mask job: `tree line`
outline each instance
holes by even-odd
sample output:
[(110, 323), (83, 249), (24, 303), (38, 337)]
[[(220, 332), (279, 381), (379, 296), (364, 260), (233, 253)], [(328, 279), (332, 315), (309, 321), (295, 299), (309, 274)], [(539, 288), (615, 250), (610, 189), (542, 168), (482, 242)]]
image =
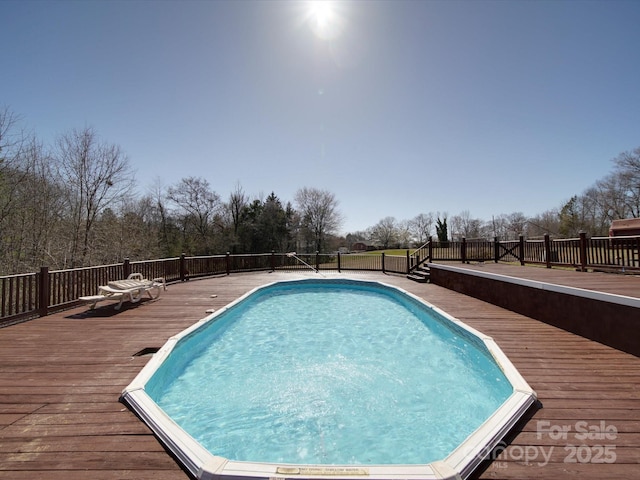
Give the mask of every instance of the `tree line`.
[(337, 199), (331, 192), (307, 187), (300, 188), (295, 194), (294, 203), (281, 201), (274, 192), (265, 198), (251, 197), (238, 185), (225, 201), (211, 187), (207, 179), (187, 176), (169, 187), (155, 186), (152, 193), (137, 195), (134, 173), (128, 158), (119, 146), (103, 140), (93, 128), (75, 129), (59, 136), (51, 146), (44, 146), (35, 136), (24, 131), (17, 116), (5, 107), (0, 113), (0, 275), (35, 271), (45, 264), (54, 270), (120, 262), (125, 258), (134, 260), (174, 257), (184, 253), (188, 255), (207, 255), (226, 252), (237, 253), (280, 251), (326, 251), (331, 248), (342, 221)]
[(488, 221), (473, 218), (468, 210), (452, 217), (440, 212), (420, 214), (409, 220), (398, 221), (393, 217), (386, 217), (367, 230), (338, 236), (343, 219), (336, 196), (329, 191), (308, 187), (299, 188), (292, 201), (283, 201), (273, 192), (266, 196), (249, 196), (239, 183), (225, 200), (202, 177), (186, 177), (169, 186), (155, 184), (149, 193), (139, 195), (130, 161), (118, 145), (106, 141), (92, 128), (75, 129), (58, 136), (52, 145), (43, 145), (34, 134), (23, 130), (19, 117), (6, 108), (0, 110), (0, 275), (35, 271), (45, 264), (53, 270), (121, 262), (125, 258), (136, 260), (192, 255), (231, 253), (262, 253), (271, 251), (328, 252), (344, 247), (348, 249), (357, 242), (384, 248), (409, 248), (421, 245), (435, 233), (441, 241), (460, 237), (512, 239), (523, 233), (529, 237), (549, 233), (555, 236), (575, 236), (581, 229), (592, 235), (605, 235), (612, 218), (640, 217), (640, 148), (615, 158), (613, 172), (580, 195), (576, 195), (559, 208), (528, 219), (521, 213), (501, 214)]
[(439, 241), (467, 239), (488, 239), (513, 240), (523, 235), (527, 238), (540, 238), (547, 234), (556, 238), (575, 238), (583, 231), (589, 236), (607, 236), (612, 221), (616, 219), (640, 218), (640, 146), (631, 151), (622, 153), (612, 160), (613, 168), (611, 172), (578, 195), (574, 195), (557, 207), (528, 218), (521, 212), (505, 213), (493, 216), (488, 220), (473, 217), (470, 211), (466, 210), (456, 215), (450, 216), (445, 212), (422, 213), (409, 220), (398, 220), (394, 217), (383, 218), (375, 225), (364, 231), (347, 235), (347, 239), (366, 242), (384, 248), (408, 248), (417, 244), (422, 245), (430, 236)]

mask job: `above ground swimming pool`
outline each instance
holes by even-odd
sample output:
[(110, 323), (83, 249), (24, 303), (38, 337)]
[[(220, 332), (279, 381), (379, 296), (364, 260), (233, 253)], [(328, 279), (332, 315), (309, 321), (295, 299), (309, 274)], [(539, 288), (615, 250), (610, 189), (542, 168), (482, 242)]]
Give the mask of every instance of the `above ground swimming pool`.
[(535, 394), (492, 340), (405, 291), (379, 283), (350, 280), (312, 280), (282, 281), (256, 289), (168, 341), (123, 393), (123, 398), (196, 478), (248, 477), (263, 478), (351, 478), (355, 476), (375, 478), (466, 478), (491, 451), (535, 400)]

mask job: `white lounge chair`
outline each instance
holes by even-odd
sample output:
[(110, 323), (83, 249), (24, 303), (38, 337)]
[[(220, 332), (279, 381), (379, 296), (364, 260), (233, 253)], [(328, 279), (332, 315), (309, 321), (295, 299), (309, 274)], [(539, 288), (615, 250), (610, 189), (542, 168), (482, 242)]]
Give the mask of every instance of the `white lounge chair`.
[(156, 278), (152, 280), (147, 280), (139, 273), (131, 273), (127, 279), (109, 282), (108, 285), (98, 287), (98, 294), (93, 296), (85, 296), (78, 298), (82, 301), (91, 303), (90, 309), (94, 309), (97, 303), (106, 300), (119, 302), (114, 309), (119, 310), (125, 301), (136, 303), (140, 301), (146, 292), (151, 300), (159, 297), (162, 290), (166, 290), (166, 284), (164, 278)]

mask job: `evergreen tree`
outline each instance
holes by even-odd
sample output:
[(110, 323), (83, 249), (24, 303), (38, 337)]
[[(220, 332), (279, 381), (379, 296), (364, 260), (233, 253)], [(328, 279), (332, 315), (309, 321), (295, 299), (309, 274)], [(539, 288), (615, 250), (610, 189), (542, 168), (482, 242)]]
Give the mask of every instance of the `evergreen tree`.
[(447, 217), (443, 217), (442, 221), (438, 216), (436, 223), (436, 231), (437, 237), (439, 242), (443, 242), (443, 243), (448, 241), (448, 234)]

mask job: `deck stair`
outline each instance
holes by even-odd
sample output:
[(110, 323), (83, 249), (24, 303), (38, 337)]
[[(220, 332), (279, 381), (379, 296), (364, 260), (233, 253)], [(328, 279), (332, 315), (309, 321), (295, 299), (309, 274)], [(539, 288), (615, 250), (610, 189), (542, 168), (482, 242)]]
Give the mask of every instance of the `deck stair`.
[(430, 268), (424, 264), (419, 266), (407, 275), (408, 279), (421, 283), (426, 283), (430, 281)]

